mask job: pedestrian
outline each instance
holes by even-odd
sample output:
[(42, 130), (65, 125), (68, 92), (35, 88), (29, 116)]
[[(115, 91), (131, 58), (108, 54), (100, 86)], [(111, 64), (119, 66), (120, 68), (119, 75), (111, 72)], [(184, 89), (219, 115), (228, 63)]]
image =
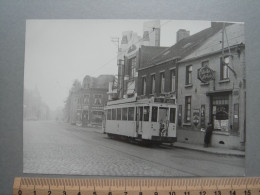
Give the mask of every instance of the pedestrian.
[(212, 133), (213, 131), (213, 127), (211, 123), (208, 123), (208, 127), (206, 128), (204, 140), (204, 147), (208, 147), (210, 145)]

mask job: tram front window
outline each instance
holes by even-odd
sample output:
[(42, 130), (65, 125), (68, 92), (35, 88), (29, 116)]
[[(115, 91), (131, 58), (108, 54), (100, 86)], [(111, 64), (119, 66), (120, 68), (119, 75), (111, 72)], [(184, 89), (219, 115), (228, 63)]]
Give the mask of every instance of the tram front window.
[(165, 122), (167, 120), (167, 116), (168, 108), (162, 107), (160, 107), (159, 110), (159, 122)]
[(149, 106), (145, 106), (144, 109), (144, 121), (149, 121)]
[(159, 107), (152, 107), (152, 122), (157, 122), (158, 108)]
[(176, 109), (177, 108), (170, 108), (170, 123), (175, 123)]

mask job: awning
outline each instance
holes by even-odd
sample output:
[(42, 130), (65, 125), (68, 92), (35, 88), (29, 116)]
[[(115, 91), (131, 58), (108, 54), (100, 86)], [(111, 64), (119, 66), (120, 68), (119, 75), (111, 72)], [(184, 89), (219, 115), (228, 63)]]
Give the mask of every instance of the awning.
[(226, 89), (228, 90), (218, 90), (206, 92), (207, 97), (208, 96), (219, 95), (225, 95), (233, 93), (232, 92), (232, 90), (230, 89)]

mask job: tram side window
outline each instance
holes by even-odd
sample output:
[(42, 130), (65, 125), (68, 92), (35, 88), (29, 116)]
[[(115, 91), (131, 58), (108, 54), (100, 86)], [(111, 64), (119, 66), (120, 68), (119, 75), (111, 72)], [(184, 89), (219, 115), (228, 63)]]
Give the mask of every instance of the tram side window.
[(127, 108), (123, 108), (122, 111), (122, 120), (127, 120), (127, 115), (128, 111), (127, 113)]
[(112, 120), (116, 120), (116, 109), (112, 109)]
[(175, 123), (175, 122), (176, 108), (170, 108), (170, 123)]
[(144, 109), (144, 121), (149, 121), (149, 106), (145, 106)]
[(133, 121), (134, 119), (134, 107), (129, 107), (128, 110), (128, 121)]
[(108, 109), (107, 112), (107, 120), (111, 120), (111, 109)]
[(152, 122), (157, 122), (158, 108), (159, 107), (152, 107)]
[(143, 121), (143, 107), (139, 107), (139, 120), (142, 121)]
[(121, 108), (117, 108), (117, 120), (121, 120)]

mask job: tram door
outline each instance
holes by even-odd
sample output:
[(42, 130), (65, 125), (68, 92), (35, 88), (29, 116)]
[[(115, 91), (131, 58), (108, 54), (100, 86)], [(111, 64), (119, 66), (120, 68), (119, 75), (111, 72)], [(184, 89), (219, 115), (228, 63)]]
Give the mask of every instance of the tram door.
[(168, 127), (169, 123), (168, 118), (168, 111), (169, 109), (165, 107), (160, 107), (159, 110), (159, 117), (158, 119), (160, 120), (158, 120), (160, 127), (159, 135), (162, 136), (168, 136)]
[(142, 133), (142, 128), (143, 114), (143, 107), (137, 107), (136, 122), (136, 131), (138, 135), (141, 135)]

